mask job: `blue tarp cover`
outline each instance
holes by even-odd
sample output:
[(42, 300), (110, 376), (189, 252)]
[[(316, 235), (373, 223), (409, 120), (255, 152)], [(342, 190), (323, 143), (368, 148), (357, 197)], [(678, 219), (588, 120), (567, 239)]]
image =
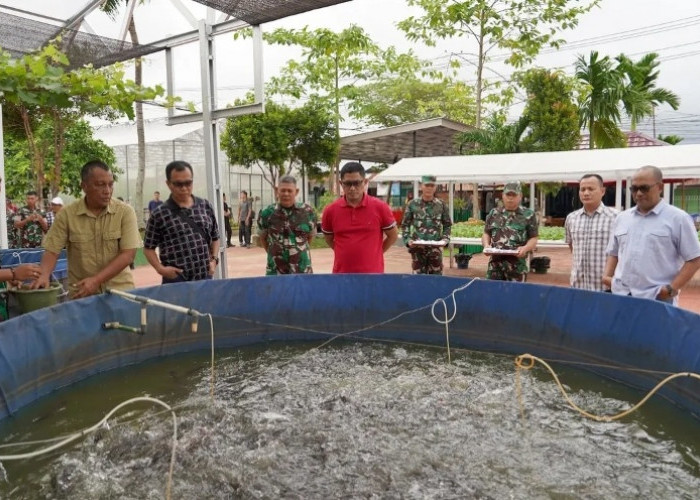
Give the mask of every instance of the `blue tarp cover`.
[[(437, 298), (446, 298), (449, 314), (456, 314), (449, 328), (451, 346), (516, 354), (528, 353), (546, 358), (648, 370), (648, 372), (591, 367), (593, 371), (647, 391), (665, 376), (656, 372), (700, 372), (700, 316), (659, 302), (557, 287), (479, 280), (455, 294), (456, 312), (449, 295), (470, 281), (447, 276), (394, 275), (300, 275), (207, 281), (160, 286), (134, 291), (140, 295), (192, 308), (214, 316), (215, 348), (230, 348), (273, 341), (320, 340), (370, 327), (367, 331), (352, 334), (352, 338), (387, 339), (445, 345), (445, 327), (433, 320), (430, 307)], [(117, 321), (130, 326), (139, 326), (141, 305), (116, 296), (103, 295), (57, 305), (0, 323), (0, 417), (11, 414), (40, 397), (102, 371), (187, 351), (210, 349), (209, 319), (200, 318), (197, 334), (190, 333), (191, 317), (149, 305), (146, 335), (102, 329), (102, 322)], [(691, 378), (674, 380), (662, 391), (666, 397), (700, 416), (700, 386)], [(435, 314), (443, 315), (440, 305)]]

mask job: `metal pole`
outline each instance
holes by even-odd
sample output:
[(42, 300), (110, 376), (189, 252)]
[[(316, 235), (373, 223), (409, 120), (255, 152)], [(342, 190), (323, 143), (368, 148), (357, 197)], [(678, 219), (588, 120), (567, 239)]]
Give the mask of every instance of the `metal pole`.
[[(200, 59), (202, 102), (203, 136), (207, 185), (207, 197), (214, 208), (218, 224), (221, 242), (221, 233), (224, 229), (223, 206), (221, 196), (221, 174), (218, 161), (218, 151), (217, 142), (218, 138), (216, 121), (212, 119), (211, 111), (215, 108), (215, 96), (213, 44), (211, 33), (211, 26), (201, 19), (199, 25)], [(225, 245), (220, 245), (219, 252), (220, 265), (216, 269), (215, 278), (227, 278), (227, 268), (226, 249)]]

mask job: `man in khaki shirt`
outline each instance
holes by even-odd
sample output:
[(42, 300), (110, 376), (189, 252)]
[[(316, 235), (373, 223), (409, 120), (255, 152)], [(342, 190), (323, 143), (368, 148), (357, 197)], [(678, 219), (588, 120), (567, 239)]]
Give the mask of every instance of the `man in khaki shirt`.
[(48, 285), (59, 255), (63, 247), (67, 249), (69, 291), (70, 298), (80, 298), (103, 292), (108, 288), (127, 290), (134, 288), (133, 277), (129, 265), (135, 257), (136, 249), (142, 246), (134, 210), (126, 204), (112, 198), (114, 180), (108, 166), (100, 161), (91, 161), (84, 165), (81, 171), (81, 184), (85, 197), (66, 207), (58, 213), (44, 240), (45, 251), (41, 263), (41, 276), (33, 283), (32, 288), (42, 288)]

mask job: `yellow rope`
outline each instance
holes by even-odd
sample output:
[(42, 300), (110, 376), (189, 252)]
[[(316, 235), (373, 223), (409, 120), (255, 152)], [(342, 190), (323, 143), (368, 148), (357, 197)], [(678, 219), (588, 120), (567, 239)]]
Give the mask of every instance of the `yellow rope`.
[(596, 415), (582, 409), (573, 402), (566, 391), (563, 387), (557, 375), (548, 363), (541, 359), (530, 354), (523, 354), (515, 358), (516, 372), (516, 383), (521, 412), (524, 416), (523, 404), (521, 394), (519, 373), (521, 369), (532, 369), (536, 362), (541, 364), (550, 372), (569, 406), (584, 416), (593, 420), (601, 422), (611, 422), (622, 418), (634, 412), (647, 402), (659, 389), (667, 383), (676, 378), (685, 377), (691, 377), (700, 380), (700, 375), (692, 372), (682, 372), (669, 375), (656, 385), (645, 397), (632, 407), (620, 413), (608, 416), (604, 415)]

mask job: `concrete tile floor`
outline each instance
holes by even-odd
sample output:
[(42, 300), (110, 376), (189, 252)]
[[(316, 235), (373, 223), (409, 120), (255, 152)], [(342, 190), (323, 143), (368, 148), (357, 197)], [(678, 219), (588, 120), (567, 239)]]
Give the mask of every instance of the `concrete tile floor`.
[[(266, 260), (264, 249), (258, 247), (244, 248), (237, 246), (226, 249), (228, 278), (264, 276)], [(545, 274), (530, 273), (527, 282), (557, 286), (569, 286), (569, 277), (571, 258), (568, 248), (553, 248), (537, 252), (535, 256), (547, 256), (551, 259), (549, 271)], [(385, 255), (385, 273), (411, 273), (410, 257), (404, 246), (395, 245)], [(476, 254), (470, 262), (468, 269), (463, 270), (449, 267), (449, 259), (445, 258), (445, 275), (484, 278), (488, 257), (482, 254)], [(680, 306), (700, 314), (700, 272), (682, 291), (680, 297)], [(312, 260), (315, 273), (332, 273), (333, 253), (331, 249), (317, 249), (312, 251)], [(134, 275), (137, 288), (160, 284), (160, 277), (149, 265), (136, 268)]]

